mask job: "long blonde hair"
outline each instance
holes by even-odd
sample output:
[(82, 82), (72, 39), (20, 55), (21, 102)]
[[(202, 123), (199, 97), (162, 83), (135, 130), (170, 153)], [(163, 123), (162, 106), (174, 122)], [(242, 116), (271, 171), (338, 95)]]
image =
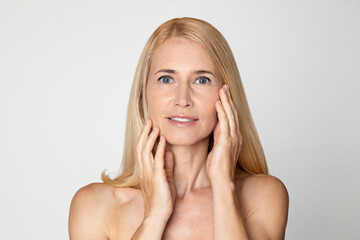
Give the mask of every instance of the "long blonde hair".
[[(100, 176), (105, 183), (115, 187), (129, 187), (140, 188), (140, 185), (135, 156), (136, 152), (136, 144), (141, 131), (147, 118), (147, 106), (145, 94), (146, 84), (151, 63), (151, 58), (156, 49), (170, 37), (181, 37), (195, 42), (199, 44), (208, 52), (225, 84), (229, 85), (234, 104), (239, 114), (239, 121), (240, 129), (243, 139), (241, 150), (236, 167), (237, 171), (243, 171), (252, 174), (259, 174), (257, 173), (269, 174), (263, 149), (251, 115), (247, 100), (235, 59), (227, 42), (221, 33), (209, 23), (199, 19), (187, 17), (170, 19), (159, 26), (153, 33), (148, 40), (143, 50), (137, 66), (131, 90), (127, 112), (127, 116), (125, 140), (120, 174), (114, 180), (105, 174), (105, 169)], [(209, 146), (209, 152), (214, 144), (211, 136)]]

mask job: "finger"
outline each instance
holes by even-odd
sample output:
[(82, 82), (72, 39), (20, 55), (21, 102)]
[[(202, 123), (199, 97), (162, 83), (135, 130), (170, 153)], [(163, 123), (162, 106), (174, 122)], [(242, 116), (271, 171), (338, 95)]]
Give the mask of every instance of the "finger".
[(151, 129), (152, 123), (151, 119), (147, 119), (147, 121), (145, 123), (139, 136), (138, 144), (137, 146), (139, 150), (142, 150), (147, 139), (150, 131)]
[(235, 129), (237, 134), (240, 140), (242, 136), (241, 135), (240, 126), (240, 122), (238, 112), (235, 106), (231, 96), (231, 92), (229, 90), (228, 96), (230, 97), (228, 97), (231, 108), (234, 115), (235, 121), (235, 127), (236, 125)]
[(174, 184), (174, 156), (172, 152), (170, 151), (166, 151), (165, 156), (165, 160), (164, 158), (165, 164), (164, 163), (165, 169), (165, 171), (167, 180), (169, 184)]
[(165, 150), (166, 140), (164, 136), (161, 136), (158, 145), (155, 156), (155, 160), (154, 167), (157, 171), (158, 170), (164, 169), (164, 160)]
[(230, 133), (229, 132), (228, 119), (226, 115), (225, 111), (222, 104), (222, 101), (217, 101), (215, 105), (216, 110), (218, 114), (218, 118), (219, 120), (218, 125), (219, 123), (220, 132), (224, 133), (227, 136), (229, 136)]
[(229, 132), (231, 136), (234, 136), (236, 130), (235, 119), (234, 115), (233, 115), (231, 107), (229, 101), (228, 95), (226, 92), (225, 86), (224, 85), (221, 91), (220, 96), (222, 104), (227, 120), (228, 120)]
[(139, 136), (138, 141), (136, 147), (136, 158), (139, 174), (139, 176), (143, 174), (143, 168), (141, 159), (141, 155), (145, 139), (146, 139), (151, 128), (151, 121), (149, 118), (145, 123)]
[(231, 99), (230, 98), (230, 94), (228, 85), (226, 85), (223, 92), (224, 101), (223, 104), (226, 114), (228, 118), (229, 122), (230, 133), (232, 137), (236, 137), (237, 133), (235, 116), (232, 108), (230, 103)]
[(158, 127), (154, 127), (145, 143), (145, 144), (142, 151), (142, 163), (145, 169), (144, 170), (145, 172), (147, 168), (149, 170), (152, 168), (153, 164), (152, 150), (155, 142), (159, 133), (159, 129)]
[(236, 142), (236, 150), (237, 148), (236, 155), (236, 159), (237, 159), (239, 154), (241, 150), (242, 141), (242, 137), (240, 129), (240, 125), (239, 122), (240, 122), (237, 110), (232, 99), (230, 91), (227, 93), (229, 102), (235, 119), (235, 124)]

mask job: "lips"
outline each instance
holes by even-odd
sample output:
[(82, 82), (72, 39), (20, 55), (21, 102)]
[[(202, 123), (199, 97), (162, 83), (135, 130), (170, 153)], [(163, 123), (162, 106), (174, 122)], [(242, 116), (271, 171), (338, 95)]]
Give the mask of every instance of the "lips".
[(173, 115), (165, 118), (169, 119), (168, 120), (168, 122), (174, 126), (184, 128), (190, 127), (196, 125), (198, 120), (197, 118), (193, 116), (179, 115)]
[(198, 120), (196, 117), (183, 115), (172, 115), (167, 117), (168, 119), (173, 118), (179, 118), (186, 119), (190, 119), (195, 121)]

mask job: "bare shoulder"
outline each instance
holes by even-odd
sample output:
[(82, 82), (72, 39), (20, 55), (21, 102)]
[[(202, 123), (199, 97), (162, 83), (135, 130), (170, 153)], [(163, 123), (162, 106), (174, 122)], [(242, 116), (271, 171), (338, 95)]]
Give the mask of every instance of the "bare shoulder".
[(113, 191), (112, 187), (107, 185), (103, 183), (92, 183), (79, 189), (75, 194), (72, 200), (71, 204), (70, 213), (73, 213), (73, 211), (82, 211), (82, 213), (91, 214), (96, 213), (99, 218), (99, 213), (106, 213), (107, 208), (109, 208), (111, 204), (112, 196), (112, 191)]
[(246, 174), (248, 175), (243, 175), (237, 179), (236, 184), (238, 191), (245, 197), (251, 197), (252, 199), (257, 196), (259, 196), (262, 198), (266, 196), (269, 198), (277, 197), (288, 197), (288, 193), (286, 188), (284, 184), (281, 180), (274, 176), (265, 174), (256, 174), (252, 175)]
[(123, 204), (131, 200), (134, 195), (136, 190), (132, 188), (121, 188), (113, 187), (104, 183), (91, 183), (79, 189), (76, 193), (73, 200), (80, 199), (80, 200), (91, 201), (94, 203), (102, 204), (104, 208), (105, 207), (109, 207), (113, 204)]
[(87, 201), (85, 202), (91, 201), (95, 201), (105, 197), (106, 198), (110, 197), (112, 192), (112, 187), (107, 185), (103, 183), (91, 183), (81, 188), (76, 192), (74, 196), (73, 201)]
[(271, 239), (283, 239), (285, 235), (285, 230), (287, 222), (289, 199), (288, 192), (284, 184), (281, 180), (274, 176), (263, 174), (257, 174), (255, 175), (244, 175), (238, 179), (237, 178), (236, 185), (237, 193), (241, 202), (244, 207), (243, 211), (245, 223), (249, 232), (253, 239), (260, 239), (264, 238)]
[(132, 193), (130, 188), (116, 188), (103, 183), (92, 183), (79, 189), (74, 196), (71, 203), (69, 217), (69, 231), (70, 239), (89, 239), (87, 240), (96, 239), (108, 239), (109, 235), (109, 221), (111, 221), (111, 217), (115, 209), (119, 209), (122, 205), (131, 200)]

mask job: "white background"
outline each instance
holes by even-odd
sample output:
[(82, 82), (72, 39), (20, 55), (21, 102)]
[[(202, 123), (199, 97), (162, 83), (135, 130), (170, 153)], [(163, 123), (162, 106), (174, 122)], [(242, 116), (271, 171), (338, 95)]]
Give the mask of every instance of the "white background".
[(287, 187), (290, 197), (290, 207), (286, 239), (358, 239), (360, 143), (359, 139), (360, 41), (360, 1), (221, 1), (159, 1), (1, 1), (0, 8), (0, 239), (68, 239), (67, 225), (70, 202), (75, 192), (81, 187), (100, 180), (100, 174), (103, 168), (115, 173), (119, 168), (123, 149), (127, 105), (130, 88), (138, 59), (147, 39), (160, 24), (175, 17), (189, 16), (206, 20), (222, 32), (229, 43), (237, 61), (252, 113), (267, 157), (270, 173), (281, 179)]

